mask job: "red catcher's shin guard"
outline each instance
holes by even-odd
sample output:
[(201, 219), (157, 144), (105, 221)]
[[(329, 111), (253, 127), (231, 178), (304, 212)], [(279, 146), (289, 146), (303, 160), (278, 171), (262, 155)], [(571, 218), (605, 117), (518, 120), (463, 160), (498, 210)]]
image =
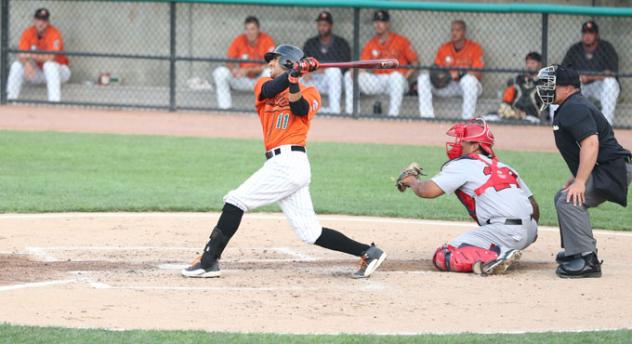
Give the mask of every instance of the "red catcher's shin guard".
[(494, 251), (474, 246), (465, 245), (458, 248), (450, 245), (444, 245), (436, 250), (433, 259), (433, 263), (437, 269), (441, 271), (464, 272), (472, 272), (472, 266), (476, 261), (480, 261), (484, 263), (494, 260), (498, 257), (498, 253)]

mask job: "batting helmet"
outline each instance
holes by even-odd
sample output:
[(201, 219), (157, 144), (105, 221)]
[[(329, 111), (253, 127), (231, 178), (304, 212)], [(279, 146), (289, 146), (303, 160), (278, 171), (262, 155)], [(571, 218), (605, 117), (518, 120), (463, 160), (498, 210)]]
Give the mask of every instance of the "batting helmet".
[(459, 157), (463, 154), (462, 149), (462, 142), (472, 142), (479, 143), (482, 150), (491, 157), (496, 156), (492, 149), (494, 142), (494, 136), (491, 131), (485, 120), (481, 118), (476, 118), (464, 123), (458, 123), (454, 125), (448, 130), (447, 135), (455, 138), (454, 142), (446, 142), (446, 149), (448, 157), (451, 160)]
[(275, 58), (280, 56), (279, 64), (287, 69), (289, 69), (293, 67), (295, 63), (298, 63), (304, 56), (303, 51), (299, 48), (295, 46), (288, 44), (279, 45), (271, 52), (266, 53), (264, 56), (265, 61), (269, 62)]

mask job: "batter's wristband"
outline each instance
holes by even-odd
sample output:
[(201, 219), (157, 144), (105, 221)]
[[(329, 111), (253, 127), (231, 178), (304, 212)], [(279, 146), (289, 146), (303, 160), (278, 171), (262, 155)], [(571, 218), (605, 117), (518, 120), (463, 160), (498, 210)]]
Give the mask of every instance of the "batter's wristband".
[(290, 74), (292, 73), (288, 74), (288, 80), (290, 83), (290, 87), (293, 84), (298, 84), (299, 80), (299, 77), (295, 77)]

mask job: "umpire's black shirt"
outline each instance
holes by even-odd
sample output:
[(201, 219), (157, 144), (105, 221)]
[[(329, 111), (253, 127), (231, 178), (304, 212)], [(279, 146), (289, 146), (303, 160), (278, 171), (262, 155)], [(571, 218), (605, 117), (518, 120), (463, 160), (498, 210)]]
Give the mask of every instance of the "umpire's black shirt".
[(555, 112), (553, 126), (556, 145), (562, 156), (566, 162), (573, 176), (576, 176), (578, 170), (580, 159), (580, 142), (589, 136), (597, 134), (599, 142), (599, 150), (597, 160), (597, 164), (602, 164), (614, 160), (629, 156), (630, 152), (624, 149), (616, 140), (611, 126), (600, 111), (593, 104), (578, 92), (568, 97), (558, 108)]

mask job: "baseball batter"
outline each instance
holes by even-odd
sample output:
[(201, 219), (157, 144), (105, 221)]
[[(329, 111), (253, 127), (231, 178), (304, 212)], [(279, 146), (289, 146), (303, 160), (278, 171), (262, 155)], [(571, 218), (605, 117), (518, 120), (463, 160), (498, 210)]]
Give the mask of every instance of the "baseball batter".
[(471, 121), (457, 124), (450, 128), (447, 134), (456, 138), (453, 142), (447, 143), (447, 155), (450, 160), (444, 164), (440, 173), (429, 180), (423, 181), (418, 180), (421, 170), (416, 163), (411, 164), (399, 177), (396, 185), (403, 193), (409, 186), (417, 196), (424, 198), (435, 198), (445, 194), (455, 193), (459, 200), (464, 204), (472, 218), (478, 223), (479, 227), (456, 238), (449, 243), (437, 249), (432, 260), (437, 269), (444, 271), (471, 272), (482, 274), (493, 274), (504, 273), (511, 264), (519, 259), (522, 250), (535, 241), (537, 236), (537, 222), (539, 218), (539, 207), (527, 185), (511, 167), (498, 161), (492, 147), (494, 143), (494, 137), (486, 122), (478, 118)]
[(228, 243), (239, 227), (244, 212), (269, 204), (278, 203), (295, 232), (304, 242), (361, 257), (361, 268), (351, 276), (357, 278), (365, 278), (370, 276), (386, 258), (386, 254), (376, 246), (359, 243), (334, 230), (321, 226), (314, 211), (309, 190), (311, 176), (310, 165), (305, 146), (311, 121), (318, 111), (321, 103), (320, 93), (313, 87), (306, 87), (298, 81), (303, 74), (315, 70), (318, 66), (318, 62), (312, 58), (303, 59), (303, 50), (291, 45), (283, 44), (264, 56), (271, 71), (271, 77), (262, 77), (256, 82), (255, 89), (256, 107), (262, 126), (267, 160), (264, 165), (241, 185), (225, 196), (222, 213), (216, 226), (213, 230), (201, 256), (181, 273), (186, 277), (220, 277), (220, 271), (218, 261)]

